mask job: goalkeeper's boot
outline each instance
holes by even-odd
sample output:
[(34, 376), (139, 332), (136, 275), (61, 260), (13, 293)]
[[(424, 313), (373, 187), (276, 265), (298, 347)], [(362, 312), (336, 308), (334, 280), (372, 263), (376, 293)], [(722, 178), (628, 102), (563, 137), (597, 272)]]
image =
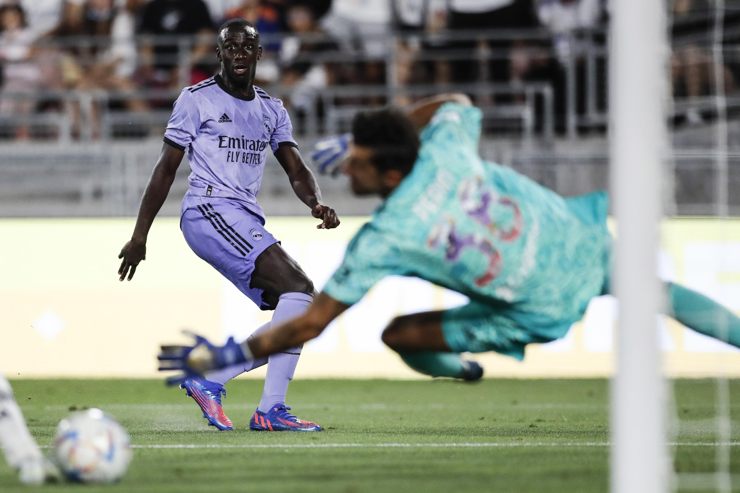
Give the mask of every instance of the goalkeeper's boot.
[(462, 362), (464, 367), (462, 376), (461, 378), (466, 381), (477, 381), (481, 379), (483, 375), (484, 371), (482, 366), (476, 362), (471, 360), (463, 360)]
[(220, 384), (197, 377), (187, 377), (180, 386), (180, 387), (186, 390), (187, 395), (193, 398), (203, 412), (203, 417), (207, 419), (210, 426), (213, 426), (222, 431), (229, 430), (233, 430), (233, 425), (231, 421), (225, 414), (221, 404), (221, 397), (226, 394), (224, 387)]
[(277, 403), (266, 414), (257, 409), (250, 419), (250, 429), (258, 431), (296, 431), (307, 432), (320, 431), (323, 429), (316, 423), (299, 419), (295, 416), (288, 412), (291, 408), (281, 403)]

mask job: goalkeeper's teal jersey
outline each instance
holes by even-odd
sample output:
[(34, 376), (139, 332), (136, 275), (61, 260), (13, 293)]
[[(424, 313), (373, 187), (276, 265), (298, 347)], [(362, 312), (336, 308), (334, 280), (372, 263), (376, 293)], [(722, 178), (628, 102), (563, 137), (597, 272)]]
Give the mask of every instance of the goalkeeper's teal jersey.
[(349, 305), (358, 302), (376, 282), (389, 275), (414, 276), (466, 295), (474, 302), (489, 305), (510, 317), (519, 325), (546, 339), (560, 337), (570, 323), (581, 317), (590, 299), (601, 293), (607, 278), (610, 240), (606, 227), (607, 199), (603, 192), (572, 199), (565, 199), (510, 169), (482, 160), (478, 154), (481, 112), (473, 107), (449, 103), (439, 108), (432, 120), (422, 131), (420, 153), (412, 171), (352, 239), (341, 265), (323, 290), (330, 296)]

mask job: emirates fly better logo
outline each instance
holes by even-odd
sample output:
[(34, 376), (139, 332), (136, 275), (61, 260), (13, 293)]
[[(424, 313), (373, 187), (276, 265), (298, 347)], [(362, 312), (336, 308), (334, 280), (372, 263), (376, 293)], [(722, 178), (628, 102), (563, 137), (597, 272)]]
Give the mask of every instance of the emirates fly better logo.
[(268, 146), (268, 140), (262, 140), (250, 139), (242, 135), (237, 137), (233, 137), (226, 135), (218, 135), (218, 148), (227, 150), (225, 155), (227, 163), (245, 164), (251, 166), (258, 166), (264, 164), (265, 152)]

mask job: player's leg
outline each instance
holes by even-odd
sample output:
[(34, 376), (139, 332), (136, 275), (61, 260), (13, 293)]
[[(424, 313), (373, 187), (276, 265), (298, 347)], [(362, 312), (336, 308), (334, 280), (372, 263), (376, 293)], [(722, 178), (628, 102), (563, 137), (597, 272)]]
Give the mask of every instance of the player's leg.
[(28, 484), (42, 484), (47, 476), (47, 465), (37, 444), (30, 434), (20, 409), (15, 400), (9, 382), (0, 374), (0, 447), (3, 451), (7, 462), (10, 466), (18, 471), (21, 482)]
[(668, 282), (665, 286), (668, 302), (668, 314), (684, 325), (702, 334), (724, 341), (736, 347), (740, 347), (740, 318), (725, 307), (703, 295), (679, 284)]
[(457, 352), (453, 352), (445, 339), (443, 331), (444, 311), (431, 311), (400, 316), (392, 320), (382, 335), (383, 342), (397, 352), (407, 365), (421, 373), (435, 377), (445, 377), (458, 378), (471, 381), (481, 379), (483, 370), (476, 362), (465, 360)]
[[(261, 290), (264, 303), (275, 306), (271, 324), (276, 325), (300, 315), (307, 309), (313, 299), (314, 289), (313, 284), (294, 259), (287, 254), (279, 244), (273, 244), (257, 258), (251, 284), (253, 288)], [(250, 421), (250, 428), (256, 430), (281, 431), (285, 430), (306, 431), (317, 431), (322, 429), (314, 423), (300, 420), (286, 411), (290, 409), (285, 405), (288, 386), (294, 375), (302, 347), (295, 347), (279, 353), (269, 356), (263, 393), (257, 409)]]
[[(278, 241), (263, 228), (261, 221), (244, 209), (240, 203), (228, 199), (188, 196), (185, 201), (180, 225), (184, 236), (188, 244), (194, 252), (228, 279), (243, 293), (263, 309), (272, 308), (263, 304), (262, 292), (249, 286), (251, 275), (255, 267), (255, 260), (271, 245)], [(186, 390), (188, 396), (195, 400), (209, 424), (221, 430), (232, 430), (233, 424), (224, 412), (221, 401), (225, 393), (224, 384), (230, 379), (245, 371), (257, 366), (266, 361), (258, 361), (253, 365), (230, 368), (219, 374), (208, 375), (213, 379), (198, 377), (189, 377), (180, 386)]]

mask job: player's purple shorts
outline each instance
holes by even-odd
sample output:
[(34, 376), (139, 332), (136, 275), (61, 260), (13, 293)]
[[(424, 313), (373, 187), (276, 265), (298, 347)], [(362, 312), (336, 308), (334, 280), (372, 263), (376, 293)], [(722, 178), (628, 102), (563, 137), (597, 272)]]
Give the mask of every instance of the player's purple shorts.
[(183, 202), (180, 226), (186, 240), (191, 249), (228, 279), (260, 308), (266, 310), (275, 308), (262, 301), (262, 290), (250, 287), (252, 274), (254, 270), (256, 260), (263, 251), (277, 242), (273, 235), (264, 228), (262, 218), (250, 212), (243, 202), (229, 198), (200, 196), (188, 193)]

